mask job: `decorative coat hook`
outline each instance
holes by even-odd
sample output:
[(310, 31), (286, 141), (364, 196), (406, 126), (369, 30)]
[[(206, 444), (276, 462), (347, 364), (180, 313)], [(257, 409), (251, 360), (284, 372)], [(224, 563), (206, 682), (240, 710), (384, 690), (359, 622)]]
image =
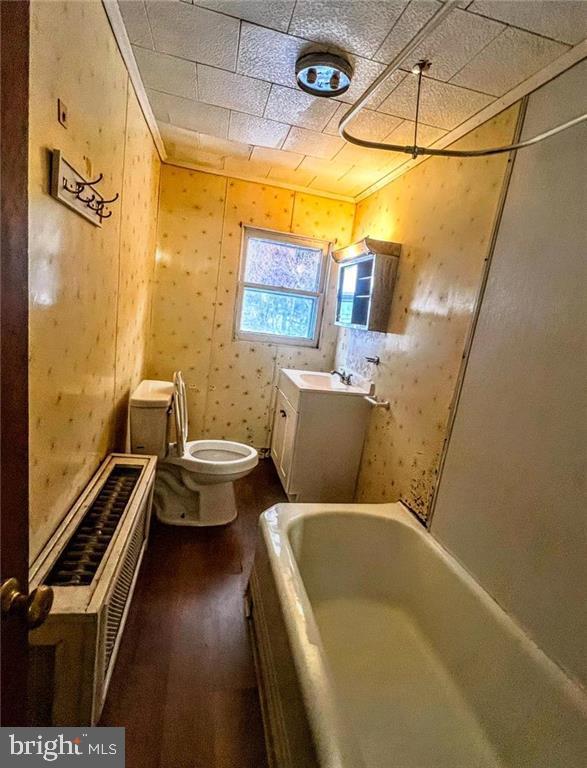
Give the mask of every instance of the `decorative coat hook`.
[(103, 220), (111, 217), (113, 213), (104, 207), (119, 200), (119, 192), (110, 198), (106, 198), (94, 187), (105, 178), (102, 172), (95, 179), (87, 180), (70, 164), (64, 158), (59, 150), (53, 150), (52, 155), (51, 178), (51, 195), (97, 226), (101, 226)]
[(101, 172), (98, 177), (94, 180), (90, 181), (78, 181), (78, 186), (82, 188), (86, 186), (92, 186), (100, 182), (103, 178), (103, 174)]

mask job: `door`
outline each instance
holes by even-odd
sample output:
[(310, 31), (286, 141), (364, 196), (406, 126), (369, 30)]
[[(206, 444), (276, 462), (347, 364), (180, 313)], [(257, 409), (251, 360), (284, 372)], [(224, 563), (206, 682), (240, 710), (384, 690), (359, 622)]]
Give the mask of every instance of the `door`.
[(0, 163), (1, 180), (0, 201), (2, 263), (0, 281), (0, 381), (1, 451), (0, 474), (1, 580), (16, 578), (22, 595), (13, 592), (2, 601), (3, 606), (11, 603), (12, 609), (2, 617), (1, 701), (0, 708), (2, 725), (27, 725), (27, 619), (22, 600), (28, 591), (28, 212), (28, 74), (29, 52), (29, 5), (27, 1), (0, 3), (0, 84), (2, 97)]
[(278, 389), (271, 447), (271, 454), (285, 491), (289, 492), (290, 477), (297, 420), (297, 413), (289, 401), (282, 392)]

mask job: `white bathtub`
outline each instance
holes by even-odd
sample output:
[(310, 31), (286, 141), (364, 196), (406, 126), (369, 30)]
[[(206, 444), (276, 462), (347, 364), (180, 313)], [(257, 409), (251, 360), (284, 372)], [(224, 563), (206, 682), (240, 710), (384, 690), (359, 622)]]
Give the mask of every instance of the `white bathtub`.
[(280, 504), (261, 515), (260, 538), (251, 579), (252, 620), (271, 764), (280, 768), (583, 768), (587, 767), (587, 696), (523, 632), (453, 558), (399, 505)]

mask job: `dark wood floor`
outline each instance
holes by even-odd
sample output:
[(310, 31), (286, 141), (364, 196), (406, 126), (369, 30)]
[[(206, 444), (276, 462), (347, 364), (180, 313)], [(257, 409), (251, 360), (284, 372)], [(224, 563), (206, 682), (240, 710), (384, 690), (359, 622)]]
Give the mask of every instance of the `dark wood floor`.
[(285, 498), (271, 461), (263, 460), (251, 475), (235, 483), (239, 517), (226, 528), (204, 529), (164, 526), (154, 521), (149, 545), (144, 559), (100, 724), (126, 727), (126, 768), (266, 768), (267, 764), (259, 700), (242, 599), (253, 560), (258, 516), (264, 509)]

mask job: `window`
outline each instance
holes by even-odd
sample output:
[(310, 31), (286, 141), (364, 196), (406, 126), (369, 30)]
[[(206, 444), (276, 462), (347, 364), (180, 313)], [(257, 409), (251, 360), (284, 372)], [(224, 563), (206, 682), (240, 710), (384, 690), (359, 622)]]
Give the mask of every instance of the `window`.
[(237, 339), (262, 341), (305, 346), (318, 347), (329, 242), (265, 230), (245, 227), (242, 242), (241, 267), (235, 321), (235, 334)]

